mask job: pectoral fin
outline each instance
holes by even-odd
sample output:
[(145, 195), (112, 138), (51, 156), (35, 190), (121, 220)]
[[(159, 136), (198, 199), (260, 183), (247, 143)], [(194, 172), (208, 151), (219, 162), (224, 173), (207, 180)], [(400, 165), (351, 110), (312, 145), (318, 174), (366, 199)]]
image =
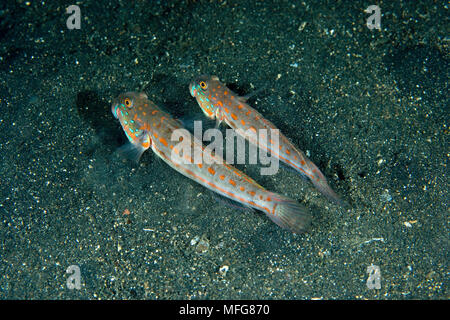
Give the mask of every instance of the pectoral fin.
[(129, 142), (122, 146), (117, 149), (117, 152), (121, 155), (137, 164), (139, 163), (140, 158), (145, 151), (146, 150), (145, 148), (141, 146), (137, 146)]

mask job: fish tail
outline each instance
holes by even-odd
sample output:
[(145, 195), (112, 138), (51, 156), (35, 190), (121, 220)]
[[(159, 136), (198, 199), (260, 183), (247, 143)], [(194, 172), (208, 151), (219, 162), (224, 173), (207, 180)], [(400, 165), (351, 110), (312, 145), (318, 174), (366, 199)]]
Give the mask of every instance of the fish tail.
[(272, 194), (272, 198), (275, 203), (275, 207), (273, 213), (266, 213), (267, 216), (275, 223), (282, 228), (289, 230), (294, 233), (300, 234), (309, 231), (311, 224), (311, 215), (308, 209), (295, 201), (286, 197), (276, 194)]
[(307, 163), (310, 170), (314, 176), (311, 180), (316, 189), (320, 191), (327, 199), (343, 207), (347, 205), (346, 202), (341, 199), (333, 190), (329, 185), (326, 178), (316, 165), (311, 161), (307, 158)]

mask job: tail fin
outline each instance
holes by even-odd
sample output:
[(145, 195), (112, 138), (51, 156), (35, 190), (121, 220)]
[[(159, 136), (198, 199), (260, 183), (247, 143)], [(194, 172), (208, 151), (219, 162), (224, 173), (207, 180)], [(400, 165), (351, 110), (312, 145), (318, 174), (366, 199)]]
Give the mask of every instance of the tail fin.
[(309, 231), (311, 223), (311, 216), (309, 210), (295, 201), (286, 197), (276, 194), (272, 194), (276, 206), (273, 214), (267, 212), (266, 214), (271, 220), (279, 226), (292, 232), (300, 234)]
[(310, 171), (316, 176), (310, 180), (312, 181), (312, 182), (316, 189), (318, 190), (326, 197), (331, 201), (343, 207), (347, 205), (345, 201), (341, 200), (340, 198), (332, 189), (328, 184), (326, 178), (323, 174), (313, 162), (308, 159), (307, 160), (307, 164), (310, 169)]

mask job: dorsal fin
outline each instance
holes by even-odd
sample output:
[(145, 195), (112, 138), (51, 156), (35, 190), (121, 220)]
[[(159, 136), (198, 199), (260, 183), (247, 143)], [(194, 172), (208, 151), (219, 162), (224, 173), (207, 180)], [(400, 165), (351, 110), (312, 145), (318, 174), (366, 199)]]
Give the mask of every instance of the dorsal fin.
[(141, 93), (140, 91), (139, 96), (144, 99), (148, 99), (148, 97), (146, 93), (142, 92)]
[(264, 85), (264, 86), (244, 96), (238, 96), (240, 97), (236, 98), (242, 102), (247, 102), (249, 99), (263, 91), (267, 89), (267, 85)]

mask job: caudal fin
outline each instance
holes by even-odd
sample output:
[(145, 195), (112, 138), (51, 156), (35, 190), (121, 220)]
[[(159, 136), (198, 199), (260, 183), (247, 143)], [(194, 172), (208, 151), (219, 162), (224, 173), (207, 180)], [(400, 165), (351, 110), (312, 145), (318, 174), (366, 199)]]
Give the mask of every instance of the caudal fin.
[(285, 197), (273, 193), (273, 197), (272, 197), (276, 204), (276, 206), (273, 214), (266, 212), (266, 215), (275, 223), (279, 226), (292, 232), (300, 234), (309, 231), (311, 224), (311, 216), (309, 210), (295, 201)]
[(343, 207), (347, 205), (346, 202), (341, 199), (332, 189), (328, 184), (326, 178), (323, 174), (313, 162), (308, 159), (307, 162), (311, 172), (315, 175), (311, 180), (316, 189), (319, 191), (326, 197), (331, 201)]

